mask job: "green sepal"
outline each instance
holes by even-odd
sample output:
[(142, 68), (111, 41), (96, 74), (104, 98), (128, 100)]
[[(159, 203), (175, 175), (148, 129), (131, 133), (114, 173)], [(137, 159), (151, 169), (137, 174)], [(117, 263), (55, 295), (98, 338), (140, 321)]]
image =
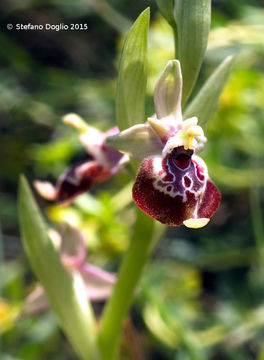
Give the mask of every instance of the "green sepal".
[(117, 87), (116, 104), (116, 112), (117, 124), (119, 127), (120, 131), (136, 124), (144, 122), (145, 114), (145, 97), (147, 77), (147, 39), (150, 15), (150, 11), (148, 7), (146, 10), (141, 13), (131, 28), (128, 34), (122, 51), (119, 70)]
[(163, 146), (159, 139), (149, 125), (145, 124), (137, 124), (132, 127), (127, 129), (116, 135), (108, 137), (106, 140), (106, 146), (124, 153), (126, 153), (134, 158), (141, 159), (145, 158), (149, 156), (161, 154)]
[(189, 97), (196, 82), (207, 47), (211, 18), (211, 0), (177, 0), (175, 3), (175, 12), (174, 14), (177, 26), (177, 30), (175, 42), (176, 46), (175, 52), (176, 54), (176, 58), (180, 60), (182, 70), (183, 84), (182, 105), (186, 102)]
[(219, 98), (224, 87), (227, 81), (230, 74), (231, 69), (234, 62), (234, 56), (228, 56), (216, 69), (205, 83), (199, 92), (196, 96), (188, 106), (184, 112), (184, 118), (186, 119), (193, 116), (198, 116), (199, 126), (205, 127), (210, 119), (214, 114), (216, 110)]
[(59, 256), (48, 236), (46, 227), (43, 218), (35, 201), (25, 177), (21, 176), (19, 187), (19, 200), (18, 200), (20, 224), (22, 235), (24, 249), (34, 271), (44, 288), (52, 308), (56, 314), (60, 324), (76, 352), (82, 359), (93, 360), (99, 360), (100, 356), (97, 349), (96, 340), (95, 325), (92, 310), (88, 300), (83, 282), (78, 272), (72, 272), (71, 276), (63, 266)]
[(181, 122), (181, 109), (182, 87), (182, 79), (181, 66), (178, 60), (170, 60), (163, 71), (159, 78), (155, 87), (154, 95), (154, 99), (156, 114), (158, 119), (169, 116), (169, 115), (173, 115), (175, 119), (179, 119)]

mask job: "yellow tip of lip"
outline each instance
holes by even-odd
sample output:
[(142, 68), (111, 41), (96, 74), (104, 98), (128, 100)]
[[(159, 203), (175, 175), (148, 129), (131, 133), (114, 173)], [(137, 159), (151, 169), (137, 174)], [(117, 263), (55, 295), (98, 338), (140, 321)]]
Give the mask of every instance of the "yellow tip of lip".
[(207, 218), (201, 218), (193, 219), (195, 218), (191, 218), (184, 221), (183, 222), (184, 225), (189, 228), (195, 228), (193, 229), (200, 228), (201, 228), (208, 224), (208, 222), (211, 220)]

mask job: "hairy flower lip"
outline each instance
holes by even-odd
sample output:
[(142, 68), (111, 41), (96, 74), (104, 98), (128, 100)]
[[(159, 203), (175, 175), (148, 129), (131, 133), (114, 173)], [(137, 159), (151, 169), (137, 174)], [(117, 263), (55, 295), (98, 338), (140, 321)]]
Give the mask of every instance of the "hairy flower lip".
[[(158, 173), (153, 171), (155, 167), (155, 161), (165, 161), (160, 158), (147, 158), (142, 163), (132, 190), (133, 200), (138, 207), (149, 216), (160, 222), (170, 226), (176, 226), (185, 225), (191, 228), (199, 228), (206, 225), (211, 217), (217, 209), (221, 199), (221, 195), (216, 187), (207, 175), (207, 169), (204, 169), (204, 180), (195, 179), (196, 183), (195, 187), (192, 191), (192, 185), (190, 182), (191, 187), (187, 187), (181, 195), (176, 193), (175, 196), (171, 196), (170, 192), (160, 186), (173, 186), (173, 178), (171, 183), (160, 184), (159, 187), (155, 186), (158, 181), (156, 177)], [(194, 155), (193, 165), (196, 169), (204, 163), (201, 159)], [(178, 176), (183, 172), (183, 180), (185, 170), (178, 169)], [(178, 181), (175, 188), (181, 185)], [(189, 177), (192, 182), (193, 178)]]

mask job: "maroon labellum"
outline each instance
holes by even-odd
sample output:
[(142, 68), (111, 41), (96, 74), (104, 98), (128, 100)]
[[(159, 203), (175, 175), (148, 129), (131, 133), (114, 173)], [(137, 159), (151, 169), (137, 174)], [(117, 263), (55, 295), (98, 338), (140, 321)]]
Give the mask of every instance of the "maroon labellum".
[(106, 180), (110, 177), (110, 173), (107, 168), (99, 164), (95, 161), (91, 160), (80, 164), (73, 166), (65, 171), (60, 177), (57, 184), (57, 189), (56, 200), (59, 204), (64, 205), (71, 203), (74, 198), (83, 193), (89, 190), (91, 187), (100, 182)]
[(193, 154), (193, 150), (187, 149), (186, 151), (183, 146), (175, 148), (163, 158), (158, 156), (149, 158), (143, 161), (137, 176), (133, 189), (133, 200), (140, 209), (153, 218), (165, 224), (172, 226), (185, 225), (189, 227), (200, 227), (206, 225), (216, 210), (221, 199), (221, 195), (216, 187), (209, 178), (206, 165), (201, 158)]

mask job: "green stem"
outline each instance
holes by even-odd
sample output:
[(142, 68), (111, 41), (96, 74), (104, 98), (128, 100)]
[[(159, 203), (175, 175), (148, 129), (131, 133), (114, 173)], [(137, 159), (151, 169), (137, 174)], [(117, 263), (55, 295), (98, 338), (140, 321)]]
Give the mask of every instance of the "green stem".
[(137, 210), (137, 217), (133, 235), (132, 236), (130, 246), (124, 258), (120, 269), (117, 283), (115, 287), (114, 292), (105, 309), (102, 320), (101, 329), (98, 339), (99, 343), (99, 346), (103, 360), (112, 360), (118, 358), (118, 349), (123, 323), (134, 295), (136, 286), (149, 255), (151, 246), (154, 224), (153, 220), (138, 209)]

